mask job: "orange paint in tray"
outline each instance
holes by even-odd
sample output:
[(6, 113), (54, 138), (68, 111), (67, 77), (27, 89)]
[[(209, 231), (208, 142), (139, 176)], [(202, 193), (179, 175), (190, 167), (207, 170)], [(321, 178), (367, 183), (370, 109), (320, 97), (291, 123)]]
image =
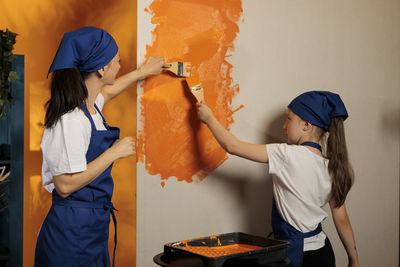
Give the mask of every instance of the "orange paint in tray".
[[(286, 258), (286, 251), (290, 243), (283, 241), (266, 238), (238, 232), (232, 232), (234, 233), (229, 233), (205, 237), (181, 241), (171, 243), (164, 245), (164, 259), (175, 258), (180, 256), (178, 255), (190, 255), (204, 260), (207, 264), (206, 266), (218, 267), (223, 266), (224, 262), (228, 260), (244, 260), (249, 259), (248, 256), (251, 256), (252, 260), (272, 260), (278, 262)], [(244, 264), (243, 266), (248, 266)]]
[[(261, 249), (264, 247), (238, 242), (241, 240), (235, 240), (229, 236), (236, 236), (237, 232), (233, 234), (217, 235), (210, 236), (205, 238), (188, 240), (178, 242), (178, 244), (173, 244), (172, 246), (177, 245), (174, 247), (184, 250), (188, 251), (195, 254), (213, 258), (251, 251), (254, 250)], [(228, 235), (228, 243), (226, 243), (226, 238)]]
[(245, 244), (231, 244), (233, 245), (218, 246), (214, 247), (204, 246), (186, 246), (181, 248), (181, 249), (186, 250), (195, 254), (196, 254), (208, 257), (218, 257), (230, 255), (240, 253), (246, 252), (254, 250), (260, 249), (263, 247)]
[[(147, 79), (142, 85), (142, 89), (137, 153), (139, 161), (144, 163), (148, 173), (152, 175), (159, 175), (163, 181), (171, 177), (176, 177), (178, 181), (192, 182), (195, 178), (199, 182), (227, 159), (227, 154), (219, 145), (205, 125), (198, 120), (195, 103), (201, 96), (214, 112), (217, 119), (228, 129), (233, 120), (234, 108), (230, 106), (233, 98), (239, 92), (239, 86), (233, 83), (231, 76), (232, 65), (226, 60), (235, 47), (233, 43), (239, 31), (238, 23), (242, 14), (241, 0), (156, 0), (145, 11), (151, 14), (151, 22), (156, 25), (153, 31), (153, 43), (146, 46), (146, 57), (153, 56), (163, 56), (167, 62), (190, 62), (190, 78), (178, 77), (167, 72)], [(203, 90), (190, 91), (191, 84), (194, 76), (202, 86)]]

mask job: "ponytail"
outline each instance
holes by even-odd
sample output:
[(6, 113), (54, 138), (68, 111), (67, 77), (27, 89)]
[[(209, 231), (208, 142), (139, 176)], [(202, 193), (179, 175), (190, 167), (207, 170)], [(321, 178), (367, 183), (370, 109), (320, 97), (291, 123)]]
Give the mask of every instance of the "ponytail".
[(81, 104), (84, 102), (88, 95), (88, 92), (84, 82), (90, 73), (86, 72), (81, 72), (75, 67), (72, 68), (53, 70), (51, 84), (51, 98), (46, 103), (45, 107), (47, 107), (44, 126), (50, 128), (55, 125), (61, 116), (75, 109), (76, 107), (81, 108)]
[(332, 181), (332, 185), (331, 194), (330, 198), (335, 201), (335, 207), (339, 207), (343, 205), (345, 201), (347, 195), (354, 182), (354, 172), (351, 165), (349, 161), (345, 137), (344, 129), (343, 118), (339, 117), (331, 118), (331, 122), (329, 128), (329, 136), (327, 142), (327, 155), (326, 155), (329, 160), (328, 168)]

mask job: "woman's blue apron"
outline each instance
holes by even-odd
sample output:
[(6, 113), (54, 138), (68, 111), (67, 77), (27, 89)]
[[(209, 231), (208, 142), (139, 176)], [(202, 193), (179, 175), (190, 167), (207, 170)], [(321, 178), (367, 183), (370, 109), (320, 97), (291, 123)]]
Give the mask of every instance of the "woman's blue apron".
[[(272, 212), (271, 219), (273, 232), (275, 239), (291, 242), (287, 252), (287, 255), (291, 262), (290, 267), (302, 267), (303, 263), (304, 237), (305, 238), (311, 237), (319, 234), (322, 230), (321, 222), (316, 229), (310, 232), (304, 233), (301, 232), (285, 221), (277, 209), (275, 199), (273, 199)], [(321, 150), (321, 147), (317, 144), (313, 142), (305, 142), (300, 145), (305, 145), (314, 147)]]
[[(42, 225), (37, 241), (35, 255), (35, 267), (60, 267), (64, 266), (73, 267), (95, 267), (110, 267), (110, 258), (108, 248), (109, 226), (111, 213), (115, 226), (113, 265), (114, 266), (116, 243), (116, 223), (113, 205), (111, 201), (113, 190), (113, 180), (111, 176), (112, 163), (104, 172), (89, 184), (65, 198), (60, 197), (54, 189), (52, 193), (52, 205)], [(103, 131), (97, 131), (94, 122), (85, 105), (82, 103), (82, 109), (90, 120), (92, 131), (90, 142), (86, 156), (87, 164), (100, 156), (104, 151), (111, 147), (116, 140), (119, 139), (119, 128), (108, 126), (96, 105), (95, 108), (103, 118), (103, 122), (107, 130)]]

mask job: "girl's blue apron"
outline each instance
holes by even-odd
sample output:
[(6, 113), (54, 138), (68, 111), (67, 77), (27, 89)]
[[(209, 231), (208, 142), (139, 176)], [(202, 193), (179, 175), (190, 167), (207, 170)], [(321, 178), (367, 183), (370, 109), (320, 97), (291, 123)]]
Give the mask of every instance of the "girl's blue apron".
[[(110, 259), (108, 249), (109, 225), (111, 212), (115, 226), (113, 266), (114, 262), (116, 245), (116, 223), (113, 205), (111, 201), (113, 190), (113, 180), (111, 176), (112, 163), (104, 172), (89, 184), (65, 198), (60, 197), (54, 189), (52, 193), (52, 205), (42, 225), (37, 241), (35, 255), (35, 267), (60, 267), (64, 266), (73, 267), (89, 266), (104, 267), (110, 267)], [(103, 118), (103, 122), (107, 130), (103, 131), (97, 131), (94, 122), (85, 105), (86, 104), (82, 104), (82, 109), (90, 120), (92, 131), (90, 142), (86, 156), (87, 164), (100, 156), (104, 151), (111, 147), (116, 140), (119, 139), (119, 128), (108, 126), (96, 105), (95, 108)]]
[[(273, 232), (275, 239), (291, 242), (287, 252), (287, 255), (291, 262), (290, 267), (302, 267), (303, 263), (304, 238), (312, 237), (318, 234), (322, 231), (322, 227), (320, 223), (315, 230), (307, 233), (303, 233), (299, 231), (291, 225), (285, 221), (277, 209), (275, 199), (273, 199), (272, 212), (271, 219)], [(300, 145), (305, 145), (314, 147), (321, 150), (320, 145), (313, 142), (305, 142)]]

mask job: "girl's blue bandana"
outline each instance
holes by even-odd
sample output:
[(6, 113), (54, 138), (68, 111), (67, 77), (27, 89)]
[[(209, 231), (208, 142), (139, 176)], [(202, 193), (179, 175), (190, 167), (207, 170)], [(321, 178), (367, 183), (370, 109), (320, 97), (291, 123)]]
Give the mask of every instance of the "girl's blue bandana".
[(320, 127), (328, 131), (331, 119), (331, 118), (338, 117), (343, 117), (345, 120), (348, 116), (345, 106), (338, 94), (333, 93), (326, 91), (311, 91), (302, 94), (297, 97), (289, 104), (288, 108), (301, 118), (306, 121), (312, 124)]
[(109, 63), (114, 58), (118, 51), (118, 47), (113, 37), (104, 30), (89, 26), (71, 32), (65, 33), (48, 73), (61, 69), (76, 67), (81, 71), (86, 72), (92, 72), (100, 69)]

